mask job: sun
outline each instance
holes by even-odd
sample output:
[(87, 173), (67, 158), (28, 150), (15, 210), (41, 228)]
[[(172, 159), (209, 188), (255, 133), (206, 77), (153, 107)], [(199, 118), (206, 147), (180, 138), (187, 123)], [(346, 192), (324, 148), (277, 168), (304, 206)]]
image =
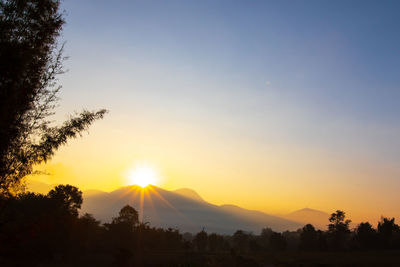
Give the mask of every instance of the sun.
[(133, 169), (132, 170), (129, 175), (129, 179), (131, 184), (137, 185), (143, 188), (148, 186), (149, 185), (155, 185), (158, 181), (158, 175), (157, 171), (153, 168), (147, 165), (139, 165), (141, 166), (137, 166)]

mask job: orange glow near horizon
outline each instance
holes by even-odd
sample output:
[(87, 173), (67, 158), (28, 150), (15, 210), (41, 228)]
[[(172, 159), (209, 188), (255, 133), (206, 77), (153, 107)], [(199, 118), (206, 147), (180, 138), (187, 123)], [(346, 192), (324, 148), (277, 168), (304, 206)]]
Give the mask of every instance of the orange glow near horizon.
[[(382, 215), (399, 217), (400, 213), (396, 207), (390, 204), (398, 200), (395, 182), (381, 183), (375, 178), (380, 176), (397, 177), (400, 173), (395, 169), (385, 165), (373, 164), (361, 158), (350, 159), (331, 154), (328, 160), (321, 151), (278, 145), (255, 145), (253, 140), (243, 140), (239, 138), (232, 140), (226, 138), (222, 140), (211, 135), (200, 135), (198, 131), (177, 132), (174, 127), (169, 127), (161, 122), (153, 125), (149, 119), (143, 130), (128, 130), (121, 132), (110, 132), (109, 127), (105, 127), (105, 121), (100, 121), (91, 128), (91, 134), (81, 139), (71, 140), (68, 145), (60, 149), (51, 162), (42, 165), (40, 170), (51, 175), (36, 175), (29, 178), (50, 185), (61, 183), (74, 185), (83, 190), (96, 189), (109, 192), (124, 186), (134, 184), (141, 186), (152, 184), (167, 190), (174, 190), (180, 188), (189, 188), (194, 190), (208, 202), (218, 205), (231, 204), (250, 209), (258, 210), (271, 214), (285, 214), (306, 207), (324, 211), (330, 213), (338, 209), (344, 210), (349, 217), (355, 222), (367, 220), (375, 224)], [(134, 179), (137, 172), (146, 174), (143, 183)], [(114, 138), (115, 142), (103, 142)], [(148, 133), (155, 133), (151, 137)]]
[[(186, 0), (180, 8), (159, 8), (159, 3), (121, 3), (117, 5), (111, 2), (96, 6), (100, 13), (90, 12), (89, 21), (103, 30), (92, 31), (92, 27), (81, 27), (82, 6), (92, 8), (88, 1), (64, 1), (71, 14), (65, 37), (69, 72), (59, 76), (58, 84), (63, 86), (54, 115), (48, 118), (52, 126), (61, 125), (75, 111), (107, 109), (109, 113), (101, 120), (97, 120), (78, 138), (72, 138), (57, 150), (51, 160), (35, 169), (39, 171), (27, 178), (38, 182), (36, 187), (47, 194), (49, 186), (66, 183), (78, 187), (81, 191), (94, 190), (109, 192), (133, 185), (132, 197), (139, 199), (141, 186), (146, 201), (146, 193), (159, 188), (171, 191), (184, 188), (194, 190), (203, 200), (214, 205), (230, 204), (275, 215), (284, 215), (307, 207), (329, 213), (342, 209), (354, 223), (368, 221), (375, 225), (382, 216), (400, 218), (400, 132), (400, 84), (398, 50), (400, 39), (393, 26), (400, 23), (397, 14), (388, 12), (387, 4), (362, 5), (366, 12), (357, 12), (348, 7), (344, 22), (341, 9), (326, 9), (323, 5), (297, 10), (283, 4), (246, 5), (218, 4), (209, 13), (210, 5)], [(111, 19), (104, 21), (102, 13), (112, 5)], [(239, 9), (240, 19), (233, 16)], [(320, 20), (325, 14), (330, 19)], [(123, 5), (126, 9), (116, 13)], [(153, 202), (159, 198), (152, 194)], [(176, 18), (171, 20), (171, 11)], [(274, 15), (265, 16), (267, 11)]]

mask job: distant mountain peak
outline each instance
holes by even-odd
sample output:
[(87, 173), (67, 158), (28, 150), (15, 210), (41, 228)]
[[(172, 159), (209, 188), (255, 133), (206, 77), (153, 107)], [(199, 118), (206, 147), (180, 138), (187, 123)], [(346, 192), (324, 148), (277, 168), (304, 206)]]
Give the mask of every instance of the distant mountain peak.
[(195, 191), (191, 189), (187, 188), (182, 188), (172, 191), (178, 194), (191, 199), (194, 200), (201, 202), (205, 202), (203, 198)]
[(176, 228), (183, 232), (187, 232), (196, 233), (205, 227), (207, 231), (225, 234), (232, 234), (239, 229), (256, 232), (260, 231), (263, 227), (269, 227), (276, 231), (295, 230), (302, 226), (298, 222), (256, 211), (249, 210), (232, 205), (224, 205), (222, 206), (214, 205), (203, 200), (199, 194), (193, 190), (188, 188), (183, 188), (173, 191), (166, 190), (159, 187), (153, 186), (144, 189), (138, 186), (130, 185), (115, 190), (109, 193), (101, 193), (84, 197), (81, 213), (88, 213), (92, 214), (103, 222), (109, 222), (118, 212), (125, 205), (130, 205), (137, 210), (142, 221), (150, 222), (152, 226), (168, 228), (169, 227)]
[[(115, 193), (123, 191), (138, 191), (144, 189), (144, 188), (140, 186), (135, 184), (133, 184), (129, 185), (123, 186), (112, 191), (109, 193)], [(157, 188), (157, 187), (152, 185), (148, 185), (148, 186), (145, 187), (148, 188), (146, 187), (150, 188)]]
[(318, 210), (309, 208), (303, 208), (298, 210), (297, 210), (290, 213), (284, 216), (286, 218), (306, 224), (310, 223), (311, 224), (320, 229), (325, 229), (328, 222), (329, 214), (323, 211)]
[(317, 211), (313, 209), (306, 207), (308, 208), (304, 208), (297, 210), (300, 211)]
[(292, 212), (288, 214), (304, 213), (316, 213), (329, 215), (329, 214), (323, 211), (318, 210), (309, 208), (307, 207), (308, 208), (303, 208)]

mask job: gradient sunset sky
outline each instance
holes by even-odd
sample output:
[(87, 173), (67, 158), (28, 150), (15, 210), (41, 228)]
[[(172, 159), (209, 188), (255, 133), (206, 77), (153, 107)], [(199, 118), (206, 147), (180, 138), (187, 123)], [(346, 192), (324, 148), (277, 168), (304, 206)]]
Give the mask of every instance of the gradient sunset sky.
[(47, 183), (70, 183), (85, 189), (112, 190), (130, 183), (126, 174), (137, 164), (150, 164), (160, 173), (160, 179), (156, 185), (170, 190), (185, 187), (194, 189), (208, 201), (218, 204), (230, 203), (271, 213), (285, 213), (306, 207), (332, 212), (337, 209), (345, 210), (354, 221), (363, 219), (375, 224), (381, 215), (400, 217), (400, 30), (400, 1), (121, 1), (87, 1), (65, 0), (66, 23), (61, 39), (66, 41), (65, 55), (70, 57), (64, 65), (69, 71), (59, 78), (62, 85), (60, 106), (55, 119), (61, 121), (76, 110), (107, 108), (111, 112), (101, 121), (95, 122), (88, 133), (64, 146), (46, 167), (52, 175), (32, 177)]

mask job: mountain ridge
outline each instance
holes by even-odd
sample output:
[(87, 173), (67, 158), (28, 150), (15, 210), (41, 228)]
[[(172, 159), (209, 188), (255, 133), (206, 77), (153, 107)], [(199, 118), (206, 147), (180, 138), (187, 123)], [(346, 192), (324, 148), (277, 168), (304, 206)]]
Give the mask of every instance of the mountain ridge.
[(296, 210), (288, 214), (281, 216), (285, 218), (286, 218), (300, 222), (304, 224), (311, 224), (318, 229), (325, 230), (327, 227), (327, 225), (330, 214), (323, 211), (309, 208), (301, 208), (303, 209)]
[(198, 201), (205, 202), (206, 202), (195, 190), (188, 188), (180, 188), (172, 191), (182, 195), (193, 199)]
[(87, 213), (93, 214), (95, 218), (101, 220), (103, 223), (110, 222), (112, 218), (116, 216), (121, 208), (128, 204), (138, 210), (141, 221), (148, 222), (153, 226), (166, 228), (170, 227), (179, 229), (182, 232), (189, 232), (196, 233), (204, 228), (208, 232), (215, 232), (223, 234), (232, 234), (237, 230), (241, 230), (258, 233), (264, 228), (269, 227), (275, 231), (296, 230), (305, 225), (289, 218), (268, 214), (262, 211), (246, 209), (232, 204), (215, 205), (206, 201), (194, 190), (187, 188), (182, 188), (174, 190), (168, 190), (152, 185), (145, 188), (135, 185), (129, 185), (121, 187), (109, 192), (97, 190), (83, 190), (83, 197), (84, 199), (80, 213), (82, 214)]
[[(219, 206), (205, 201), (193, 190), (187, 188), (184, 192), (181, 190), (169, 191), (156, 186), (149, 186), (144, 189), (138, 186), (125, 186), (108, 193), (104, 193), (86, 197), (82, 206), (82, 212), (88, 212), (104, 222), (110, 221), (124, 205), (129, 204), (139, 211), (139, 215), (143, 222), (150, 222), (151, 226), (176, 228), (184, 232), (197, 232), (204, 228), (209, 232), (215, 232), (225, 234), (233, 234), (237, 229), (254, 232), (260, 232), (262, 228), (269, 227), (276, 231), (295, 230), (302, 226), (300, 223), (287, 219), (257, 211), (248, 210), (237, 206), (227, 204)], [(186, 196), (182, 193), (190, 193), (192, 195)]]

